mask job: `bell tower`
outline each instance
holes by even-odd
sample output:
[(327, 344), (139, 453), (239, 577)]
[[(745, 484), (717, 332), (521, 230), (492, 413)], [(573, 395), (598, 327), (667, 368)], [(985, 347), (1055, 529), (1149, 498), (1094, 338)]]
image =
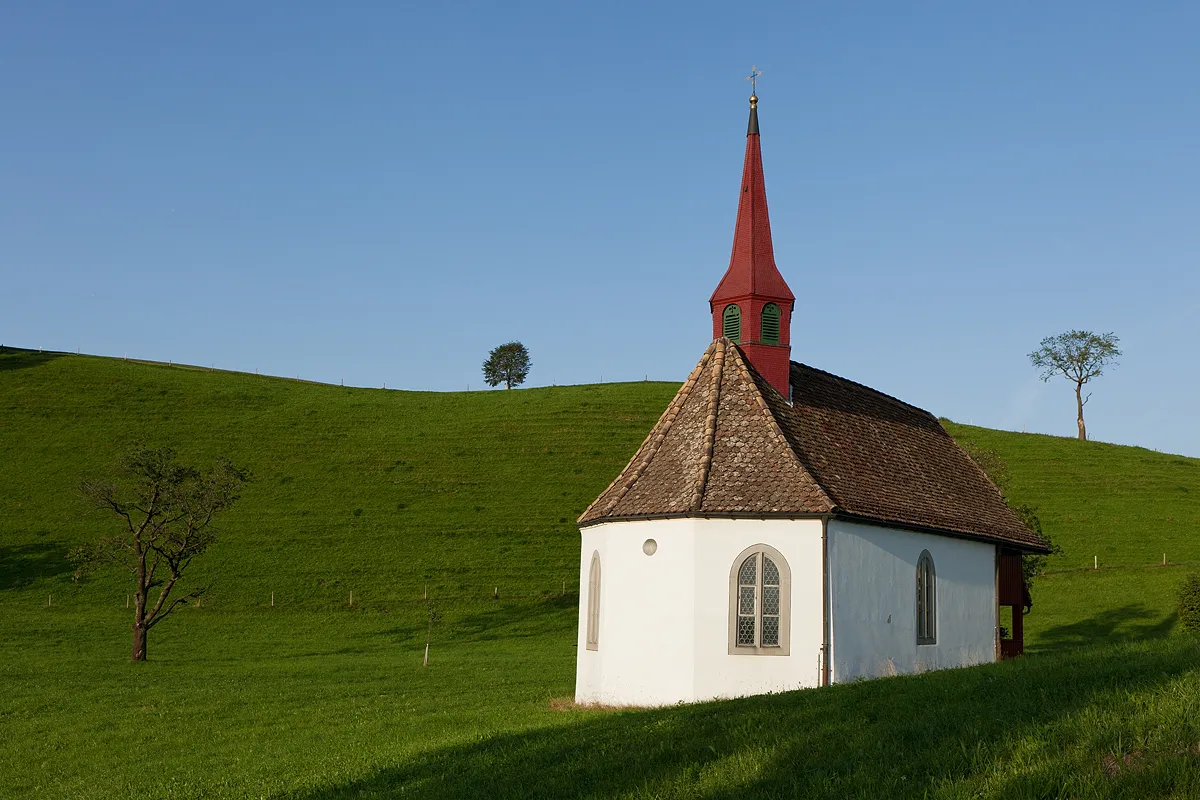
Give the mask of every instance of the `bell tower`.
[(790, 323), (795, 297), (775, 265), (763, 174), (756, 92), (749, 97), (750, 107), (744, 163), (732, 252), (729, 267), (710, 298), (714, 339), (725, 336), (738, 344), (754, 368), (785, 398), (790, 399)]

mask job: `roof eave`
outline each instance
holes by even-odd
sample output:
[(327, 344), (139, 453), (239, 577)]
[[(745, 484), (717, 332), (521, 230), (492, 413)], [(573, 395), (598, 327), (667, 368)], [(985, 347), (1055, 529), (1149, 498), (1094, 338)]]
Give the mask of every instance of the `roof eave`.
[(1050, 554), (1050, 548), (1037, 546), (989, 534), (962, 531), (884, 519), (837, 510), (830, 512), (670, 512), (621, 516), (604, 516), (576, 523), (579, 530), (604, 523), (680, 519), (793, 519), (797, 520), (818, 519), (834, 519), (855, 523), (865, 524), (983, 542), (1031, 554)]

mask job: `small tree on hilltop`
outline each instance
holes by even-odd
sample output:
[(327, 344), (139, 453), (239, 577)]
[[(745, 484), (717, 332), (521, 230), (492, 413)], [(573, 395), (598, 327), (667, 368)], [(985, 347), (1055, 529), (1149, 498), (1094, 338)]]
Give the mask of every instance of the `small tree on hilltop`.
[[(98, 508), (117, 516), (120, 532), (74, 549), (67, 556), (76, 564), (76, 579), (103, 565), (116, 564), (128, 569), (135, 581), (132, 662), (147, 660), (147, 633), (180, 605), (199, 598), (208, 587), (200, 587), (167, 602), (184, 572), (216, 539), (216, 529), (211, 525), (214, 516), (232, 506), (250, 475), (223, 459), (206, 472), (178, 462), (175, 452), (169, 448), (149, 449), (139, 445), (124, 461), (119, 482), (89, 481), (81, 485), (82, 494)], [(151, 608), (151, 590), (159, 590)]]
[(522, 343), (515, 341), (498, 346), (490, 351), (488, 358), (483, 364), (482, 368), (485, 382), (494, 387), (503, 382), (508, 390), (524, 382), (531, 366), (531, 362), (528, 350)]
[(1083, 396), (1081, 388), (1092, 379), (1101, 375), (1106, 367), (1116, 365), (1121, 352), (1118, 348), (1119, 339), (1111, 332), (1098, 335), (1088, 331), (1072, 331), (1043, 339), (1038, 350), (1029, 354), (1032, 364), (1042, 370), (1041, 379), (1047, 381), (1056, 374), (1061, 374), (1075, 383), (1077, 410), (1078, 439), (1087, 440), (1083, 408), (1092, 395)]

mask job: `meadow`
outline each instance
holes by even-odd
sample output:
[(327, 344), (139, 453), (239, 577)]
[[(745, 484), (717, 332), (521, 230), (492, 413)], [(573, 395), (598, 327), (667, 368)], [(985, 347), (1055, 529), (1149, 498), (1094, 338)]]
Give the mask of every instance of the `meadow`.
[[(822, 690), (653, 710), (597, 710), (572, 707), (579, 540), (573, 520), (622, 467), (678, 387), (661, 382), (446, 394), (349, 388), (193, 368), (7, 349), (0, 360), (0, 797), (695, 797), (770, 796), (1031, 797), (1200, 796), (1200, 642), (1177, 633), (1172, 594), (1185, 573), (1200, 569), (1200, 460), (1133, 448), (946, 424), (953, 436), (997, 451), (1010, 467), (1013, 499), (1037, 506), (1046, 530), (1063, 549), (1035, 584), (1026, 658), (978, 668), (841, 685)], [(148, 664), (128, 664), (128, 585), (115, 571), (75, 582), (64, 553), (113, 525), (78, 498), (79, 481), (106, 475), (137, 441), (172, 445), (191, 461), (226, 455), (256, 475), (191, 578), (213, 584), (200, 608), (183, 608), (150, 635)], [(421, 665), (431, 605), (444, 617), (432, 630), (431, 666)]]

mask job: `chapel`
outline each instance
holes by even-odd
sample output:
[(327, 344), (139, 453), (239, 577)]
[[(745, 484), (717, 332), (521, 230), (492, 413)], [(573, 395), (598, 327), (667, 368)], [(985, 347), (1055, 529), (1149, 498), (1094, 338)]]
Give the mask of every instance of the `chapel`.
[[(708, 301), (714, 339), (628, 465), (579, 518), (581, 546), (576, 702), (648, 706), (790, 690), (870, 677), (972, 665), (1021, 654), (1026, 591), (1021, 570), (1022, 554), (1049, 553), (1047, 543), (1023, 524), (987, 477), (930, 413), (858, 383), (791, 359), (791, 324), (796, 298), (775, 264), (765, 190), (756, 94), (752, 96), (730, 265)], [(1011, 637), (1001, 637), (1000, 613), (1011, 607)]]

